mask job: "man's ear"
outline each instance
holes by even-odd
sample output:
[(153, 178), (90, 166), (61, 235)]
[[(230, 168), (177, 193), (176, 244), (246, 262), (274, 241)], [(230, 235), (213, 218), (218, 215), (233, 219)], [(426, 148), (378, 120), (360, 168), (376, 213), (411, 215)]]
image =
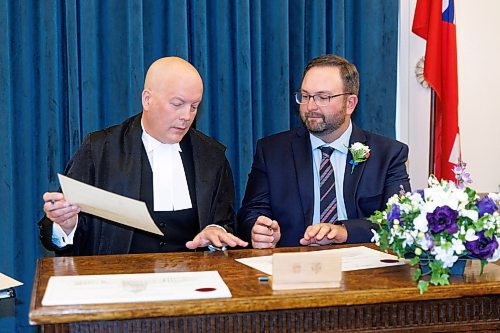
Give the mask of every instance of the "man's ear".
[(354, 109), (356, 106), (358, 102), (358, 96), (356, 95), (350, 95), (348, 98), (348, 107)]
[(357, 105), (358, 101), (358, 96), (356, 95), (349, 95), (347, 99), (346, 108), (347, 106), (347, 112), (348, 114), (352, 114), (354, 110)]
[(151, 91), (148, 89), (144, 89), (142, 93), (142, 105), (144, 110), (148, 110), (150, 105), (151, 99)]
[(347, 100), (345, 101), (346, 113), (349, 115), (351, 115), (358, 104), (358, 96), (354, 95), (349, 95), (348, 97), (347, 95)]

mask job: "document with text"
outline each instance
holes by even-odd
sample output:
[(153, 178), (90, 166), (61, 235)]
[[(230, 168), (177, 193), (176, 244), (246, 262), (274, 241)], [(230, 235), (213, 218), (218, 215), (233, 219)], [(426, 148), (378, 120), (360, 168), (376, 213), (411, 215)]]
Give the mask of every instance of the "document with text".
[(217, 271), (202, 271), (198, 272), (179, 272), (157, 273), (131, 274), (91, 275), (63, 276), (50, 276), (42, 302), (42, 306), (52, 306), (76, 304), (97, 304), (143, 302), (185, 300), (199, 299), (226, 298), (232, 297), (231, 292)]
[[(320, 250), (319, 252), (327, 253), (332, 251), (340, 254), (342, 258), (342, 271), (349, 271), (400, 265), (406, 264), (405, 263), (404, 259), (398, 259), (396, 256), (363, 246), (359, 246), (355, 247), (325, 250)], [(235, 259), (237, 261), (260, 271), (268, 275), (272, 275), (272, 256), (262, 256), (258, 257), (254, 257)]]

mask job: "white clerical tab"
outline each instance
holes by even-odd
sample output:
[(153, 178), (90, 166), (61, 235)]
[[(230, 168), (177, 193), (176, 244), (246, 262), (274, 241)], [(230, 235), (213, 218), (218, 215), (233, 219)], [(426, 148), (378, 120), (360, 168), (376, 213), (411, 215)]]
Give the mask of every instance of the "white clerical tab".
[(272, 255), (272, 281), (271, 286), (273, 290), (305, 289), (326, 288), (339, 288), (342, 275), (341, 255), (335, 252), (317, 251), (312, 252), (293, 253), (276, 253)]
[(161, 144), (154, 148), (153, 153), (153, 185), (154, 211), (172, 211), (192, 208), (186, 177), (180, 154), (181, 150), (179, 144)]

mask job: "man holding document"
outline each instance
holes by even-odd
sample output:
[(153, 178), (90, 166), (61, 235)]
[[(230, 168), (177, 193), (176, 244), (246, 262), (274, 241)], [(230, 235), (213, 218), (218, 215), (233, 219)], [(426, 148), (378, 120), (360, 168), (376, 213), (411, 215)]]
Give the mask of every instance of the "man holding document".
[(234, 222), (234, 190), (231, 170), (225, 155), (224, 146), (191, 127), (202, 99), (203, 83), (198, 71), (187, 61), (174, 57), (160, 58), (152, 64), (147, 73), (142, 94), (143, 112), (126, 120), (121, 124), (87, 135), (66, 168), (65, 175), (81, 182), (118, 194), (145, 202), (152, 217), (164, 236), (156, 235), (81, 212), (78, 206), (66, 201), (62, 193), (48, 192), (43, 195), (45, 216), (39, 223), (41, 240), (45, 247), (59, 255), (93, 255), (181, 251), (211, 245), (217, 247), (247, 246), (246, 242), (231, 234)]

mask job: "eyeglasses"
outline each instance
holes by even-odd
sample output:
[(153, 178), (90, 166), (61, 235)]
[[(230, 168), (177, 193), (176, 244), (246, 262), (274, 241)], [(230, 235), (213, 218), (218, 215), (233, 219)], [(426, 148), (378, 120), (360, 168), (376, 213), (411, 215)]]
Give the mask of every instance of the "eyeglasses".
[(295, 92), (295, 97), (296, 103), (301, 104), (308, 104), (310, 99), (312, 98), (317, 106), (327, 106), (331, 99), (340, 96), (353, 94), (348, 92), (334, 95), (325, 95), (321, 94), (315, 95), (310, 95), (303, 93), (299, 92)]

